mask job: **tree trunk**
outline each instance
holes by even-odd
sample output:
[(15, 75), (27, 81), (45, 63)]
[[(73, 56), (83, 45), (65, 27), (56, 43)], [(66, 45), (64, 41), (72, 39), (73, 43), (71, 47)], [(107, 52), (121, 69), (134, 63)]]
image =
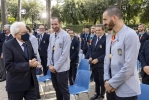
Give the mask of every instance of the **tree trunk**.
[(50, 29), (51, 27), (51, 0), (46, 0), (46, 6), (47, 18), (47, 29)]
[(21, 0), (18, 0), (18, 16), (17, 21), (21, 21)]
[(122, 0), (117, 0), (118, 4), (118, 6), (121, 10)]
[(1, 28), (3, 29), (4, 25), (7, 24), (7, 13), (6, 0), (1, 0), (1, 14), (2, 26)]

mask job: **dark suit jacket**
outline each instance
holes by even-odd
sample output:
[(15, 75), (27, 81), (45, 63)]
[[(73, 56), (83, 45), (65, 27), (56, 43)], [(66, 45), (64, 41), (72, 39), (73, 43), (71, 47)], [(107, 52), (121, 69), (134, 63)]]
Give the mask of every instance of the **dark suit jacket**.
[[(50, 35), (46, 33), (43, 34), (45, 35), (43, 35), (41, 44), (39, 46), (39, 52), (40, 56), (45, 57), (47, 57), (47, 51), (49, 43), (49, 39)], [(40, 38), (38, 35), (38, 41), (39, 43), (39, 38)]]
[[(89, 42), (90, 40), (87, 52), (85, 58), (88, 59), (89, 59), (89, 57), (91, 50), (91, 45), (95, 37), (96, 39), (97, 37), (95, 34), (93, 38), (92, 39), (92, 41), (90, 38)], [(91, 42), (91, 43), (90, 44), (90, 42)]]
[[(96, 42), (97, 38), (97, 37), (93, 39), (93, 43), (91, 45), (91, 49), (90, 56), (94, 61), (94, 59), (98, 59), (98, 63), (92, 66), (97, 67), (103, 67), (105, 54), (106, 44), (106, 38), (105, 33), (101, 38), (97, 43), (97, 45)], [(95, 45), (96, 43), (96, 46)]]
[[(0, 33), (0, 56), (2, 52), (2, 48), (4, 41), (5, 43), (5, 34), (4, 33)], [(13, 38), (14, 37), (10, 34), (6, 41), (7, 41)]]
[(29, 58), (28, 60), (25, 55), (25, 54), (22, 49), (18, 42), (17, 42), (16, 38), (14, 38), (8, 41), (3, 44), (3, 48), (4, 64), (5, 68), (7, 72), (6, 79), (6, 91), (11, 92), (17, 92), (24, 91), (28, 90), (28, 89), (31, 84), (31, 78), (33, 78), (33, 80), (32, 84), (38, 89), (38, 84), (36, 76), (36, 68), (31, 68), (29, 65), (29, 60), (36, 58), (34, 54), (32, 46), (30, 42), (31, 41), (26, 42), (28, 50)]
[(141, 75), (143, 77), (147, 76), (148, 75), (144, 72), (143, 67), (145, 66), (149, 66), (149, 40), (147, 40), (144, 44), (144, 45), (139, 55), (142, 68)]
[(90, 38), (90, 32), (86, 38), (86, 34), (83, 34), (82, 36), (81, 49), (83, 50), (83, 54), (86, 54), (88, 49)]
[(74, 39), (72, 41), (70, 48), (70, 57), (71, 63), (69, 64), (73, 65), (77, 65), (79, 61), (79, 45), (80, 43), (78, 39), (76, 38), (78, 37), (74, 37)]
[[(149, 40), (149, 34), (146, 33), (145, 32), (140, 40), (141, 45), (140, 48), (140, 53), (146, 40)], [(139, 37), (140, 39), (140, 34)]]

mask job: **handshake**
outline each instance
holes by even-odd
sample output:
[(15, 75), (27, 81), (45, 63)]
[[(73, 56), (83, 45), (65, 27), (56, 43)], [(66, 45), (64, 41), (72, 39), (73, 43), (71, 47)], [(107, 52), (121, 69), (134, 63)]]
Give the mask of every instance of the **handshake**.
[(39, 66), (40, 63), (36, 60), (38, 59), (33, 58), (35, 59), (29, 60), (29, 63), (30, 67), (35, 67)]

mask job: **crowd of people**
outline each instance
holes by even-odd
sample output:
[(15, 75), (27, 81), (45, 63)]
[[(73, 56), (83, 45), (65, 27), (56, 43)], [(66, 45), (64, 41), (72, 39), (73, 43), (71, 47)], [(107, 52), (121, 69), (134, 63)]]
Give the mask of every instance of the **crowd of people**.
[(46, 31), (44, 26), (40, 25), (36, 32), (33, 32), (31, 28), (22, 22), (16, 22), (11, 25), (5, 24), (3, 30), (0, 34), (0, 56), (1, 54), (0, 63), (0, 82), (7, 80), (6, 81), (6, 90), (8, 94), (8, 100), (23, 100), (23, 98), (26, 100), (33, 100), (40, 99), (39, 86), (36, 76), (37, 74), (37, 68), (43, 70), (43, 75), (46, 75), (49, 69), (51, 73), (52, 84), (56, 92), (56, 100), (70, 100), (70, 95), (68, 87), (69, 85), (73, 85), (77, 74), (77, 70), (79, 63), (79, 53), (82, 52), (90, 65), (91, 72), (92, 72), (90, 80), (95, 82), (95, 95), (90, 98), (90, 100), (104, 100), (106, 95), (107, 100), (137, 100), (137, 96), (141, 93), (140, 86), (140, 82), (137, 70), (137, 62), (138, 60), (141, 69), (142, 83), (145, 84), (149, 84), (149, 43), (149, 28), (146, 32), (144, 24), (139, 24), (136, 31), (127, 26), (123, 21), (123, 16), (122, 12), (119, 8), (115, 7), (109, 7), (104, 11), (103, 16), (103, 24), (100, 24), (91, 26), (91, 32), (89, 26), (84, 26), (82, 34), (76, 34), (72, 28), (66, 28), (66, 30), (62, 29), (61, 20), (57, 17), (52, 17), (51, 22), (52, 29)]

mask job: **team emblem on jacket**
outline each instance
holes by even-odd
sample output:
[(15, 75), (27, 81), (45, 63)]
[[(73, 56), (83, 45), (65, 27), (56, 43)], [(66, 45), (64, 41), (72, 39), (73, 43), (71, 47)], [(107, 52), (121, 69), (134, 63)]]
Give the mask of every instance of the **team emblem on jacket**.
[(59, 47), (62, 48), (62, 43), (61, 44), (60, 42)]
[(102, 45), (100, 45), (100, 48), (102, 48)]
[(122, 56), (122, 49), (120, 47), (118, 50), (118, 55), (121, 56)]

